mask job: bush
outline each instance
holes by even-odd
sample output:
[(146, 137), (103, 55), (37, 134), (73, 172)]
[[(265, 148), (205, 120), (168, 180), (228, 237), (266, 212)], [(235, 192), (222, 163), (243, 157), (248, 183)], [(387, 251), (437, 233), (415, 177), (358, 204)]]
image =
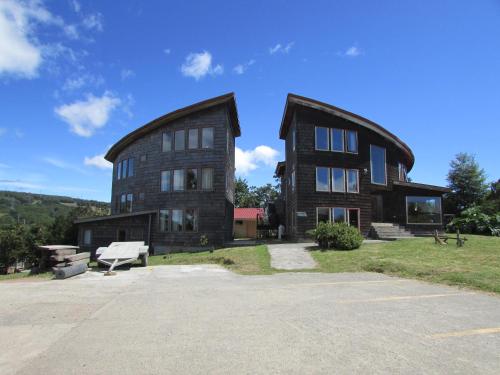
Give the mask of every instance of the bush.
[(482, 234), (500, 236), (500, 212), (492, 215), (488, 215), (478, 206), (464, 210), (457, 218), (456, 216), (447, 226), (447, 231), (454, 232), (458, 229), (461, 233), (478, 234)]
[(325, 249), (330, 249), (332, 248), (342, 250), (350, 250), (359, 248), (362, 244), (363, 238), (360, 232), (357, 228), (350, 226), (345, 223), (319, 223), (314, 233), (314, 237), (320, 248)]

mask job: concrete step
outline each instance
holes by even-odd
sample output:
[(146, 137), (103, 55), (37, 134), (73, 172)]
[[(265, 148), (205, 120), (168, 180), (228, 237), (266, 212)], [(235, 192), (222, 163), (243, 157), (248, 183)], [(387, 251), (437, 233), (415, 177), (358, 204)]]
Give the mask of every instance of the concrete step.
[(393, 240), (401, 238), (410, 238), (414, 237), (412, 233), (406, 230), (404, 227), (394, 223), (372, 223), (370, 232), (370, 236), (377, 239), (388, 240)]

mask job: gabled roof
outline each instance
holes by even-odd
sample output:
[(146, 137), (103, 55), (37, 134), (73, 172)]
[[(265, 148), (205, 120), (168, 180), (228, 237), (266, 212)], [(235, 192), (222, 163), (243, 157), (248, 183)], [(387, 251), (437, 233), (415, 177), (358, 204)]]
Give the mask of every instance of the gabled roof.
[(238, 118), (234, 93), (230, 93), (199, 102), (183, 108), (174, 111), (164, 115), (138, 128), (125, 136), (112, 146), (105, 156), (106, 160), (113, 162), (122, 150), (136, 140), (164, 125), (168, 124), (170, 122), (205, 109), (213, 107), (218, 105), (225, 104), (229, 105), (229, 111), (232, 128), (235, 137), (239, 137), (241, 134)]
[(257, 219), (257, 216), (263, 216), (264, 214), (264, 209), (262, 208), (234, 208), (234, 220)]
[(396, 136), (381, 126), (368, 119), (335, 106), (312, 99), (294, 94), (289, 93), (287, 99), (283, 116), (279, 133), (280, 139), (285, 139), (292, 121), (293, 111), (297, 106), (302, 106), (322, 111), (345, 119), (374, 131), (394, 144), (403, 151), (407, 158), (407, 166), (408, 172), (413, 166), (415, 158), (410, 148), (401, 140)]

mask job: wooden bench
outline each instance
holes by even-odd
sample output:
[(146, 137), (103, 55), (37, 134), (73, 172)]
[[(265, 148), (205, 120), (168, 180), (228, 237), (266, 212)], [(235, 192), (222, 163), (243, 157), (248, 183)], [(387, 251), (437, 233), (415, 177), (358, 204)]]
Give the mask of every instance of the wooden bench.
[(468, 239), (464, 237), (460, 237), (460, 232), (461, 231), (457, 230), (456, 235), (456, 237), (451, 237), (443, 235), (439, 235), (438, 231), (436, 230), (434, 231), (434, 235), (435, 243), (438, 244), (443, 245), (447, 245), (448, 243), (448, 239), (452, 239), (456, 240), (456, 245), (457, 247), (461, 247), (466, 243), (464, 242)]

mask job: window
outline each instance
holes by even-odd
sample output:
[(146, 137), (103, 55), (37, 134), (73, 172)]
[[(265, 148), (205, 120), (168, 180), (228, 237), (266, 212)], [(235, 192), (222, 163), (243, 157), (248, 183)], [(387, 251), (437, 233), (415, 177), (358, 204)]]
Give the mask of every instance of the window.
[(331, 129), (331, 137), (332, 151), (343, 152), (344, 152), (344, 131), (341, 129)]
[(121, 161), (120, 161), (117, 166), (117, 179), (120, 180), (121, 178), (121, 170), (122, 166), (121, 165)]
[(341, 208), (335, 207), (336, 208), (332, 208), (332, 221), (336, 223), (342, 222), (346, 222), (346, 210), (345, 208)]
[(401, 181), (407, 182), (407, 170), (406, 166), (402, 163), (398, 163), (399, 179)]
[(126, 211), (128, 212), (132, 212), (132, 206), (133, 198), (133, 194), (129, 193), (128, 195), (127, 193)]
[(184, 170), (180, 169), (182, 170), (174, 170), (173, 181), (173, 190), (176, 191), (183, 191), (184, 189)]
[(316, 191), (330, 191), (330, 186), (329, 182), (330, 178), (330, 169), (325, 167), (316, 167)]
[(406, 196), (407, 214), (407, 224), (441, 224), (441, 197), (412, 196)]
[(318, 207), (317, 210), (317, 224), (321, 222), (329, 222), (330, 220), (330, 209), (325, 207)]
[(324, 127), (316, 127), (315, 130), (315, 140), (316, 150), (321, 150), (328, 151), (329, 149), (329, 129)]
[(172, 210), (172, 231), (177, 232), (179, 232), (183, 230), (183, 211), (181, 210), (176, 209)]
[(212, 190), (213, 188), (213, 168), (202, 168), (202, 189), (205, 190)]
[(296, 183), (296, 175), (295, 171), (292, 171), (291, 176), (291, 185), (292, 191), (295, 191)]
[(346, 130), (346, 151), (349, 153), (357, 153), (358, 151), (358, 144), (357, 133), (356, 131)]
[(159, 215), (160, 231), (163, 232), (169, 232), (170, 230), (170, 224), (169, 226), (170, 220), (170, 211), (166, 209), (162, 209), (159, 211)]
[(292, 130), (292, 150), (295, 151), (296, 149), (296, 131), (295, 126)]
[(196, 231), (197, 229), (197, 223), (196, 210), (194, 209), (186, 209), (185, 212), (185, 231)]
[(198, 184), (198, 182), (197, 169), (187, 169), (186, 176), (187, 176), (186, 187), (187, 190), (197, 190)]
[(166, 192), (171, 190), (171, 171), (162, 171), (161, 174), (161, 190), (162, 192)]
[(172, 133), (170, 132), (165, 132), (163, 133), (162, 146), (162, 150), (163, 152), (167, 152), (172, 151)]
[(386, 152), (385, 148), (373, 145), (370, 145), (370, 152), (371, 174), (371, 183), (375, 184), (387, 185), (386, 174)]
[(139, 201), (143, 202), (145, 199), (145, 194), (144, 192), (140, 192), (138, 195), (138, 201)]
[(358, 170), (354, 169), (348, 169), (347, 171), (346, 169), (347, 181), (347, 192), (352, 193), (359, 193), (359, 174)]
[(175, 140), (174, 138), (175, 151), (181, 151), (185, 149), (185, 130), (176, 130), (174, 134)]
[(191, 149), (197, 149), (198, 147), (198, 129), (189, 129), (188, 136), (188, 148)]
[(126, 210), (126, 194), (121, 194), (120, 201), (120, 212), (125, 212)]
[(214, 128), (203, 128), (202, 131), (202, 148), (206, 149), (209, 148), (213, 148), (214, 146)]
[(122, 171), (121, 175), (122, 179), (126, 178), (127, 176), (127, 168), (128, 160), (123, 160), (122, 163)]
[(129, 159), (128, 160), (128, 177), (133, 177), (134, 175), (134, 160), (135, 159), (131, 158)]
[(83, 244), (86, 246), (90, 246), (92, 242), (92, 231), (89, 229), (85, 229), (83, 235)]
[(338, 168), (332, 168), (332, 191), (335, 192), (345, 192), (345, 176), (344, 169)]

